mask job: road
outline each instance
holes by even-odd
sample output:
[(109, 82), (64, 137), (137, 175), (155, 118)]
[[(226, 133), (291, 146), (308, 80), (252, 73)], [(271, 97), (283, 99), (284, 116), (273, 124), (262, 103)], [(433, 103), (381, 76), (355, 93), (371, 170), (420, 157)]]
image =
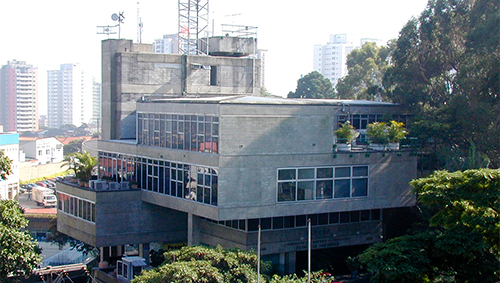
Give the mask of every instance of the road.
[(28, 197), (30, 193), (22, 193), (24, 194), (20, 194), (19, 199), (20, 206), (23, 208), (26, 214), (55, 214), (57, 213), (57, 209), (55, 207), (45, 208), (42, 206), (38, 206), (36, 202), (32, 200), (29, 200)]

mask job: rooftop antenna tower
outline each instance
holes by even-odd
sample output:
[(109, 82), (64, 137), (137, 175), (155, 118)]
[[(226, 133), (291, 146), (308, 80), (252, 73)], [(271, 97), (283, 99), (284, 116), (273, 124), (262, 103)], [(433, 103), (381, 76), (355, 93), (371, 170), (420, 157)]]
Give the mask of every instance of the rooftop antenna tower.
[(140, 11), (139, 2), (137, 2), (137, 37), (137, 41), (138, 43), (142, 43), (142, 38), (143, 24), (142, 20), (140, 16)]
[(178, 18), (179, 53), (187, 55), (208, 55), (208, 37), (209, 33), (208, 29), (209, 23), (209, 0), (178, 0), (178, 9), (179, 13)]

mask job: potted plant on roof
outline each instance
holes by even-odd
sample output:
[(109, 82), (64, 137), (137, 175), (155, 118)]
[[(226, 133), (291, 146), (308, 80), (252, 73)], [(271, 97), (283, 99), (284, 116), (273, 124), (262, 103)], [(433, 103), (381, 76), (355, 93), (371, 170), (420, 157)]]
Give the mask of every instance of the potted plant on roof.
[(375, 150), (384, 150), (386, 145), (388, 142), (388, 128), (385, 122), (375, 122), (370, 124), (367, 127), (366, 134), (370, 142), (370, 147)]
[(83, 153), (77, 152), (72, 153), (68, 155), (64, 158), (65, 163), (61, 166), (68, 166), (70, 170), (74, 171), (75, 175), (78, 179), (80, 186), (88, 187), (88, 183), (92, 177), (92, 173), (97, 164), (97, 158), (92, 156), (89, 152), (85, 151)]
[(359, 133), (356, 132), (354, 128), (350, 123), (349, 121), (346, 121), (338, 130), (334, 131), (334, 133), (336, 137), (336, 150), (341, 151), (350, 151), (351, 149), (351, 145), (352, 141), (356, 138)]
[(387, 130), (388, 134), (388, 149), (391, 150), (399, 150), (400, 146), (400, 141), (405, 138), (408, 133), (408, 132), (405, 128), (403, 122), (399, 122), (392, 120), (389, 125)]

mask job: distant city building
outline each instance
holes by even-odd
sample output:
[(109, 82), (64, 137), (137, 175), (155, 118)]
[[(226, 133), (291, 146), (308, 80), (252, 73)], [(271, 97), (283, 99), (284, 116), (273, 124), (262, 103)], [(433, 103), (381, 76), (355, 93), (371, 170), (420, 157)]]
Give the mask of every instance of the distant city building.
[(39, 120), (39, 127), (41, 128), (48, 127), (48, 120), (47, 115), (40, 115)]
[(19, 193), (19, 134), (15, 133), (2, 133), (0, 130), (0, 151), (4, 152), (5, 156), (12, 160), (11, 166), (12, 174), (8, 175), (6, 180), (0, 180), (0, 199), (15, 199)]
[(38, 92), (37, 69), (31, 65), (26, 64), (26, 62), (13, 60), (4, 65), (0, 71), (0, 124), (4, 125), (4, 130), (8, 132), (19, 132), (34, 131), (38, 130)]
[(266, 55), (268, 50), (264, 49), (258, 49), (257, 52), (257, 59), (260, 59), (261, 61), (261, 86), (264, 87), (266, 86), (265, 81), (265, 75), (266, 59)]
[(48, 100), (48, 123), (50, 128), (58, 128), (64, 125), (71, 124), (78, 127), (83, 123), (87, 123), (91, 120), (93, 113), (92, 105), (93, 101), (91, 81), (86, 76), (85, 72), (77, 62), (76, 64), (60, 64), (60, 70), (48, 70), (47, 92)]
[(155, 53), (159, 53), (178, 54), (179, 52), (179, 43), (178, 34), (167, 34), (162, 37), (163, 38), (157, 39), (155, 40), (153, 44), (153, 50)]
[(101, 83), (97, 82), (95, 78), (93, 79), (92, 94), (92, 118), (90, 122), (91, 124), (96, 126), (98, 128), (100, 123), (101, 117)]
[(331, 83), (335, 87), (339, 79), (347, 75), (348, 72), (346, 63), (347, 61), (347, 55), (353, 50), (368, 42), (374, 42), (379, 45), (382, 44), (382, 40), (374, 38), (363, 38), (358, 41), (350, 35), (346, 34), (335, 34), (330, 36), (330, 41), (325, 45), (314, 45), (314, 57), (313, 70), (321, 73), (326, 78), (330, 79)]

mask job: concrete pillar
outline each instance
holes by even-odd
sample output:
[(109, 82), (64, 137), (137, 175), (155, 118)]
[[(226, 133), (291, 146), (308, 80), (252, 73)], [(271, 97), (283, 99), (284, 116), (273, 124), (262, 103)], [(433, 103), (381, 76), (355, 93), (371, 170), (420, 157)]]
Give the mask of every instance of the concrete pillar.
[(199, 237), (198, 218), (192, 214), (188, 212), (188, 225), (187, 229), (188, 239), (188, 244), (189, 246), (194, 245), (198, 245), (200, 244)]
[(295, 251), (293, 252), (289, 252), (285, 253), (285, 266), (284, 270), (285, 274), (291, 274), (296, 272), (296, 253)]
[(285, 254), (287, 253), (283, 252), (281, 253), (279, 253), (279, 268), (278, 273), (281, 274), (285, 274)]

